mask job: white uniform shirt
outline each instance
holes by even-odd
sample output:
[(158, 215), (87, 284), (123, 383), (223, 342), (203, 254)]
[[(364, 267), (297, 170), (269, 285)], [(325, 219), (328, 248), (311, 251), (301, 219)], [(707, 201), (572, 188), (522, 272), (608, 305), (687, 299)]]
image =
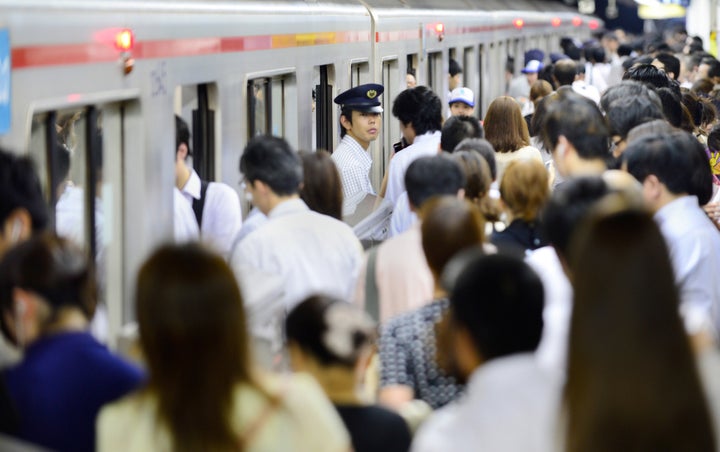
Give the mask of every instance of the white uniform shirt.
[(439, 150), (439, 146), (441, 135), (440, 131), (431, 132), (415, 137), (413, 144), (394, 155), (395, 156), (390, 160), (387, 190), (384, 198), (395, 204), (402, 193), (406, 191), (404, 180), (406, 170), (413, 161), (421, 157), (438, 155)]
[(473, 372), (466, 387), (466, 395), (458, 401), (436, 411), (420, 428), (412, 444), (412, 452), (459, 451), (518, 452), (534, 451), (540, 452), (556, 450), (555, 437), (560, 401), (560, 385), (556, 379), (539, 368), (533, 354), (518, 354), (492, 360), (482, 365)]
[(363, 200), (366, 195), (375, 195), (370, 179), (369, 174), (372, 164), (372, 160), (368, 152), (353, 138), (350, 135), (346, 134), (341, 141), (331, 156), (337, 168), (341, 178), (343, 193), (343, 214), (348, 215), (353, 213), (359, 202)]
[(310, 210), (301, 199), (291, 199), (278, 205), (269, 213), (267, 222), (242, 240), (233, 251), (230, 261), (242, 290), (251, 328), (256, 335), (270, 339), (267, 327), (282, 311), (288, 311), (311, 294), (321, 293), (349, 301), (354, 290), (363, 254), (362, 246), (348, 225), (331, 217)]
[(173, 186), (174, 202), (174, 238), (177, 243), (181, 243), (198, 240), (199, 236), (199, 228), (193, 211), (191, 205), (177, 188)]
[(418, 221), (418, 217), (410, 208), (409, 200), (407, 192), (403, 192), (400, 196), (394, 207), (391, 219), (389, 236), (392, 237), (396, 236), (406, 231), (414, 224)]
[[(207, 188), (200, 232), (201, 239), (215, 248), (222, 256), (227, 257), (236, 236), (242, 224), (242, 216), (239, 198), (236, 191), (224, 183), (210, 182)], [(201, 181), (195, 170), (191, 170), (190, 177), (181, 191), (192, 208), (193, 199), (200, 199), (201, 193)]]
[(680, 310), (689, 334), (710, 327), (717, 334), (720, 330), (720, 256), (720, 233), (701, 209), (695, 196), (683, 196), (669, 203), (657, 211), (654, 217), (667, 243), (675, 274), (675, 279), (680, 291), (681, 305)]

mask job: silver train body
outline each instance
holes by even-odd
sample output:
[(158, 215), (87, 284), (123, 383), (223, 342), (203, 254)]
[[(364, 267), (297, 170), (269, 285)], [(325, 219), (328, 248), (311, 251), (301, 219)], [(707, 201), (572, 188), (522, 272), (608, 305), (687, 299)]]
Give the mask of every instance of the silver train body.
[[(507, 55), (515, 56), (515, 73), (519, 71), (525, 49), (536, 48), (557, 52), (560, 37), (588, 38), (598, 23), (555, 2), (524, 2), (536, 10), (494, 10), (491, 2), (475, 2), (489, 9), (443, 9), (468, 0), (436, 1), (436, 9), (407, 8), (408, 1), (353, 2), (192, 1), (0, 0), (0, 147), (32, 155), (38, 166), (50, 204), (54, 206), (60, 181), (52, 151), (59, 133), (73, 152), (68, 178), (94, 195), (85, 197), (81, 239), (91, 251), (103, 250), (103, 298), (108, 309), (110, 341), (133, 316), (131, 297), (138, 266), (153, 248), (173, 237), (174, 112), (192, 123), (196, 167), (203, 177), (225, 182), (240, 192), (238, 163), (243, 147), (252, 135), (265, 132), (284, 136), (296, 149), (334, 148), (339, 140), (338, 113), (331, 98), (353, 85), (375, 81), (385, 85), (383, 134), (371, 149), (374, 160), (372, 182), (379, 187), (393, 143), (400, 139), (397, 123), (391, 114), (392, 99), (406, 87), (405, 74), (410, 65), (416, 70), (418, 83), (428, 85), (445, 98), (449, 59), (454, 58), (464, 67), (463, 84), (475, 90), (481, 116), (492, 99), (505, 93)], [(59, 120), (75, 114), (74, 132), (60, 129)], [(102, 148), (102, 159), (93, 151)]]

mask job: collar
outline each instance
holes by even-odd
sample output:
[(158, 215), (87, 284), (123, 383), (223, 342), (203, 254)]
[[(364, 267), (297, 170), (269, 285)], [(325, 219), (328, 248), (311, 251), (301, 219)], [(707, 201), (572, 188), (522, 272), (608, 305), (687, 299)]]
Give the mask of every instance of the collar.
[(268, 215), (268, 219), (273, 219), (279, 217), (296, 213), (308, 211), (310, 210), (303, 200), (299, 198), (293, 198), (280, 203), (271, 210)]
[(699, 209), (699, 202), (696, 196), (688, 195), (684, 195), (668, 203), (662, 207), (655, 213), (654, 217), (658, 224), (661, 225), (675, 217), (676, 217), (679, 212), (687, 212), (695, 209)]
[(345, 144), (351, 152), (353, 156), (361, 160), (371, 164), (372, 163), (372, 159), (368, 151), (359, 144), (353, 137), (347, 134), (342, 138), (341, 143)]
[(198, 175), (194, 169), (191, 169), (191, 173), (189, 179), (183, 187), (181, 191), (189, 195), (195, 199), (200, 199), (201, 195), (201, 181)]
[(422, 135), (416, 136), (412, 144), (414, 145), (426, 142), (426, 141), (437, 140), (439, 141), (441, 137), (441, 131), (435, 131), (431, 132), (428, 132)]
[(501, 386), (507, 381), (509, 376), (526, 374), (537, 370), (538, 366), (536, 358), (533, 353), (520, 353), (497, 358), (483, 363), (477, 368), (471, 374), (467, 384), (469, 393), (474, 391), (473, 387), (494, 388)]

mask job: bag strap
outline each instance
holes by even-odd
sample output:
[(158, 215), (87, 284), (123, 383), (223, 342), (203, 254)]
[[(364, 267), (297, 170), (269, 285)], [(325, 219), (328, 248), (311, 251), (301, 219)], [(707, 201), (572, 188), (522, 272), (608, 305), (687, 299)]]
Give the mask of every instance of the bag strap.
[(202, 226), (202, 220), (207, 189), (209, 185), (209, 181), (201, 180), (201, 191), (199, 199), (193, 199), (192, 206), (193, 211), (195, 215), (198, 224), (199, 230)]
[(376, 264), (378, 247), (373, 247), (368, 253), (368, 257), (366, 270), (365, 287), (365, 310), (377, 323), (379, 320), (379, 291), (376, 279)]

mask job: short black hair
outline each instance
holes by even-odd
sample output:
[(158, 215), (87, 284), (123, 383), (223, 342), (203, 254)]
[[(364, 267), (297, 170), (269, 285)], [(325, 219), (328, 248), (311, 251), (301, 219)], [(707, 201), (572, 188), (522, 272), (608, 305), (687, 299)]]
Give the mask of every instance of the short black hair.
[(609, 188), (604, 180), (599, 177), (578, 177), (567, 180), (556, 187), (541, 214), (541, 225), (543, 236), (555, 249), (560, 256), (568, 257), (568, 246), (573, 233), (591, 210), (592, 206), (605, 195), (609, 193)]
[[(40, 231), (46, 228), (49, 222), (49, 214), (35, 166), (32, 160), (26, 156), (19, 156), (0, 148), (0, 226), (5, 223), (14, 210), (20, 208), (27, 210), (31, 218), (33, 231)], [(0, 234), (2, 234), (2, 228), (0, 228)]]
[(655, 57), (659, 62), (663, 64), (666, 73), (673, 73), (673, 79), (677, 81), (680, 71), (680, 60), (670, 53), (666, 52), (660, 52)]
[(469, 138), (460, 142), (455, 148), (453, 152), (458, 151), (475, 151), (486, 160), (490, 171), (490, 175), (493, 182), (497, 177), (497, 167), (494, 148), (490, 142), (483, 138)]
[(581, 158), (586, 159), (605, 159), (608, 154), (608, 145), (609, 133), (606, 120), (594, 102), (567, 89), (558, 99), (549, 106), (543, 126), (543, 140), (547, 149), (551, 152), (556, 148), (560, 135), (564, 136), (574, 147)]
[(440, 145), (442, 150), (448, 152), (453, 152), (456, 146), (463, 140), (469, 138), (483, 138), (484, 131), (476, 117), (462, 115), (460, 116), (453, 116), (446, 120), (442, 128)]
[(190, 131), (187, 122), (183, 120), (179, 115), (175, 115), (176, 141), (175, 154), (182, 143), (188, 147), (188, 155), (190, 155)]
[(650, 96), (651, 88), (641, 82), (632, 80), (624, 80), (621, 82), (611, 86), (602, 94), (600, 101), (600, 106), (603, 111), (607, 112), (611, 103), (615, 100), (628, 97), (633, 98), (640, 96)]
[(452, 76), (463, 73), (462, 67), (460, 65), (456, 60), (450, 58), (449, 63), (449, 74)]
[[(340, 117), (344, 116), (352, 126), (352, 113), (353, 109), (348, 106), (343, 106), (342, 108), (341, 106)], [(342, 138), (347, 134), (347, 130), (345, 128), (342, 124), (342, 122), (341, 121), (339, 125), (340, 131), (340, 137)]]
[(424, 86), (418, 86), (403, 91), (394, 99), (392, 110), (392, 114), (400, 120), (403, 124), (407, 125), (412, 124), (414, 130), (417, 136), (419, 136), (429, 132), (440, 131), (442, 127), (442, 103), (439, 97), (430, 89)]
[(240, 171), (249, 182), (257, 180), (261, 181), (269, 186), (276, 195), (290, 195), (298, 193), (300, 185), (303, 180), (303, 169), (300, 157), (283, 138), (267, 135), (252, 138), (244, 150), (240, 162)]
[(616, 100), (611, 103), (608, 110), (607, 115), (611, 136), (617, 135), (624, 139), (626, 138), (629, 131), (634, 127), (645, 122), (655, 119), (664, 119), (664, 115), (661, 109), (647, 97), (638, 96), (633, 98), (629, 97), (624, 97)]
[(671, 79), (664, 71), (659, 69), (651, 64), (638, 64), (631, 67), (623, 76), (623, 80), (635, 80), (649, 85), (654, 88), (660, 88), (665, 87), (672, 88), (673, 86)]
[(459, 163), (448, 156), (443, 154), (435, 156), (418, 158), (409, 165), (405, 175), (405, 184), (409, 201), (414, 207), (420, 208), (425, 201), (434, 196), (441, 195), (455, 195), (465, 186), (466, 180), (464, 172)]
[(473, 251), (477, 254), (464, 268), (455, 282), (450, 299), (453, 324), (464, 327), (470, 334), (477, 351), (485, 361), (514, 354), (535, 351), (542, 335), (543, 321), (544, 292), (542, 282), (532, 269), (520, 259), (506, 255), (498, 254), (484, 255), (479, 251)]

